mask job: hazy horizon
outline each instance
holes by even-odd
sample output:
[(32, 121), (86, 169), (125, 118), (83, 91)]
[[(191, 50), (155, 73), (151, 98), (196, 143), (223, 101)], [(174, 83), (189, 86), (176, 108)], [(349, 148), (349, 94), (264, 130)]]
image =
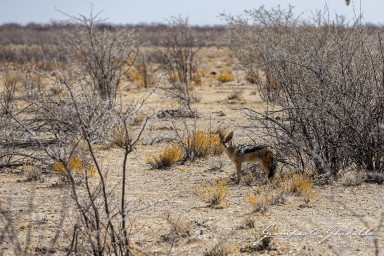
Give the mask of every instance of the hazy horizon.
[(25, 25), (30, 23), (47, 24), (54, 22), (62, 21), (68, 18), (62, 12), (67, 14), (76, 16), (81, 15), (89, 16), (92, 8), (94, 13), (102, 12), (100, 17), (107, 18), (106, 22), (114, 24), (148, 24), (167, 23), (167, 19), (175, 16), (188, 17), (189, 21), (191, 25), (222, 25), (226, 24), (225, 20), (219, 17), (220, 13), (239, 15), (245, 10), (255, 9), (263, 5), (267, 8), (272, 8), (279, 5), (283, 8), (288, 8), (289, 5), (295, 6), (294, 11), (296, 15), (309, 16), (319, 10), (323, 10), (327, 7), (332, 19), (336, 13), (345, 17), (350, 22), (362, 12), (365, 23), (384, 24), (384, 17), (382, 13), (384, 2), (383, 0), (352, 1), (347, 7), (344, 0), (333, 0), (332, 3), (325, 1), (318, 1), (314, 2), (294, 0), (285, 0), (281, 1), (273, 0), (254, 1), (250, 0), (227, 1), (209, 0), (204, 1), (200, 0), (188, 1), (166, 0), (161, 1), (147, 0), (136, 1), (118, 0), (111, 0), (107, 2), (100, 0), (87, 1), (81, 0), (41, 0), (37, 1), (19, 0), (4, 2), (0, 11), (0, 24), (14, 23)]

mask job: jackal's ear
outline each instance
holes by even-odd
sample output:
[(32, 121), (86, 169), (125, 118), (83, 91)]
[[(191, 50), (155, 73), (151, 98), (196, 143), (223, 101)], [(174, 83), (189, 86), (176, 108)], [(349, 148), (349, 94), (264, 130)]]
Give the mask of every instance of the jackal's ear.
[(220, 140), (220, 141), (224, 141), (224, 136), (220, 130), (218, 133)]
[(233, 131), (226, 137), (225, 142), (226, 143), (227, 143), (232, 140), (233, 136)]

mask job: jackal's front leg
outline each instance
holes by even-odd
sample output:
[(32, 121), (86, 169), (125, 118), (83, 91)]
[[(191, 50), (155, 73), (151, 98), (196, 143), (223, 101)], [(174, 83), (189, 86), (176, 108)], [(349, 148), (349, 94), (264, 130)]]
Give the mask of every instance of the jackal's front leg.
[(239, 184), (241, 180), (242, 173), (241, 169), (242, 165), (242, 162), (235, 162), (236, 169), (237, 175), (237, 184)]

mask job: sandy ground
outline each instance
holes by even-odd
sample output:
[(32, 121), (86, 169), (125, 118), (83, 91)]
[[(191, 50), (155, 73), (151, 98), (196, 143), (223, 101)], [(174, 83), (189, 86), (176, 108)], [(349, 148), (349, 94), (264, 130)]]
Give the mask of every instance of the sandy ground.
[[(127, 183), (129, 199), (133, 210), (129, 217), (134, 231), (131, 237), (133, 252), (144, 255), (203, 255), (218, 246), (232, 248), (236, 255), (376, 255), (384, 255), (384, 228), (380, 228), (384, 207), (383, 187), (376, 184), (361, 184), (357, 186), (344, 186), (339, 182), (329, 185), (315, 185), (313, 198), (306, 204), (301, 196), (288, 195), (283, 204), (272, 205), (264, 212), (255, 212), (247, 199), (248, 194), (256, 191), (261, 186), (254, 186), (243, 183), (239, 185), (229, 182), (230, 193), (224, 206), (216, 208), (208, 207), (194, 192), (194, 188), (204, 180), (223, 178), (230, 179), (234, 174), (235, 168), (226, 156), (211, 157), (182, 165), (177, 165), (167, 170), (152, 170), (146, 160), (147, 156), (157, 152), (168, 143), (167, 139), (175, 136), (171, 130), (172, 122), (164, 119), (151, 119), (140, 143), (129, 157), (129, 177)], [(0, 170), (0, 202), (2, 211), (11, 218), (12, 227), (5, 233), (17, 235), (18, 240), (11, 242), (7, 240), (0, 245), (0, 255), (15, 255), (15, 245), (25, 248), (32, 254), (44, 254), (63, 255), (71, 234), (65, 232), (73, 223), (74, 209), (69, 186), (57, 186), (60, 182), (57, 176), (47, 171), (42, 176), (44, 180), (28, 182), (22, 168)], [(221, 127), (235, 131), (235, 142), (250, 142), (247, 131), (243, 128), (248, 122), (239, 109), (246, 107), (257, 109), (263, 109), (263, 102), (255, 93), (255, 88), (238, 79), (230, 83), (221, 84), (212, 79), (210, 84), (195, 88), (195, 92), (201, 96), (201, 101), (193, 105), (200, 115), (196, 122), (198, 128)], [(120, 149), (99, 147), (97, 153), (103, 164), (103, 168), (108, 171), (108, 182), (113, 185), (121, 183), (120, 168), (123, 154)], [(169, 241), (171, 226), (166, 220), (167, 213), (190, 227), (190, 235)], [(165, 105), (162, 93), (156, 92), (148, 100), (144, 108), (148, 115), (162, 109), (176, 107), (171, 103)], [(262, 236), (274, 236), (268, 247), (260, 251), (255, 250)], [(235, 89), (242, 89), (242, 100), (227, 100), (228, 97)], [(139, 96), (146, 93), (145, 89), (124, 90), (122, 94)], [(59, 243), (54, 245), (49, 243), (59, 231), (60, 233)], [(219, 171), (211, 168), (219, 160), (224, 165)], [(240, 78), (242, 73), (236, 73)], [(255, 225), (246, 225), (251, 222)]]

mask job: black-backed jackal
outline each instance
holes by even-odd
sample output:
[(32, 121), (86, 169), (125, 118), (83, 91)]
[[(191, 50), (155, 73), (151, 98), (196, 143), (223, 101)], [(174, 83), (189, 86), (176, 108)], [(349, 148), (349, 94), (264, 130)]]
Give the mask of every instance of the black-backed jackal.
[(226, 154), (236, 166), (237, 178), (237, 183), (240, 183), (242, 173), (241, 168), (243, 162), (257, 163), (261, 163), (265, 170), (268, 171), (268, 178), (273, 178), (276, 170), (277, 161), (276, 156), (276, 152), (272, 146), (268, 145), (247, 145), (243, 144), (237, 145), (233, 145), (232, 138), (233, 140), (233, 131), (225, 138), (223, 134), (219, 132), (220, 139), (220, 143), (224, 150)]

